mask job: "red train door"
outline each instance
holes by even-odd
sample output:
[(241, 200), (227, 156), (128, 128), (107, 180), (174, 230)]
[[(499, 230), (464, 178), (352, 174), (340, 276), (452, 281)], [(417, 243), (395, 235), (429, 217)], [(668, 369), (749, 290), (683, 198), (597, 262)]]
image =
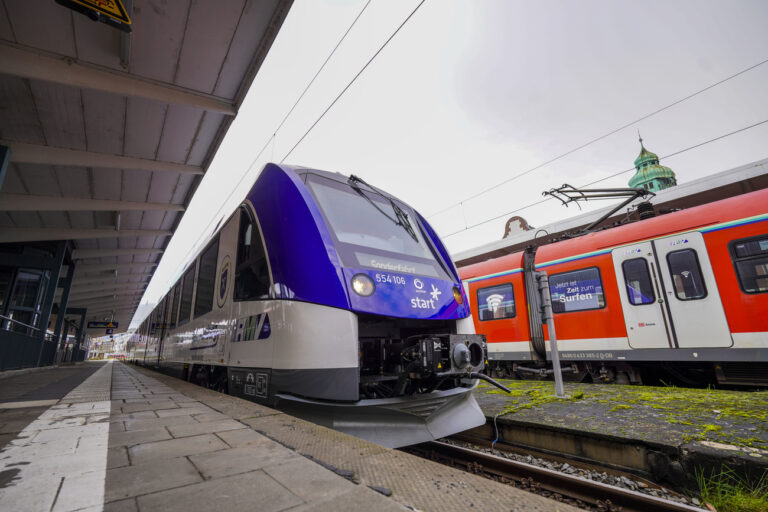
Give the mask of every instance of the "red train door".
[(652, 242), (661, 271), (666, 303), (668, 304), (679, 347), (728, 347), (732, 345), (732, 340), (712, 268), (701, 232), (690, 232), (684, 234), (658, 239)]
[(654, 256), (651, 242), (644, 242), (614, 249), (612, 255), (629, 343), (632, 348), (640, 349), (655, 348), (675, 348), (673, 331), (668, 318), (669, 314), (662, 291), (661, 278)]

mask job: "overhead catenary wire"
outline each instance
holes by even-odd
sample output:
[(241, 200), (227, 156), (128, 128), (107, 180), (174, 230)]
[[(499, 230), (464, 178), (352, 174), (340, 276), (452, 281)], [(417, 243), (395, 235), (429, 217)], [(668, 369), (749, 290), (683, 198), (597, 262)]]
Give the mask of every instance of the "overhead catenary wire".
[[(226, 198), (217, 212), (203, 231), (203, 235), (196, 241), (195, 246), (203, 240), (211, 226), (218, 217), (224, 206), (231, 198), (259, 160), (262, 154), (276, 137), (277, 132), (283, 125), (332, 56), (336, 51), (371, 2), (369, 0), (336, 45), (302, 93), (270, 137), (248, 167)], [(426, 0), (421, 1), (378, 49), (373, 55), (336, 97), (288, 152), (280, 161), (282, 164), (301, 143), (314, 128), (362, 74), (425, 2)]]
[(368, 0), (341, 37), (311, 79), (304, 88), (291, 107), (283, 117), (280, 122), (258, 152), (225, 199), (218, 210), (211, 218), (204, 230), (200, 231), (201, 235), (194, 243), (191, 248), (193, 251), (208, 235), (208, 231), (217, 220), (224, 207), (234, 194), (270, 145), (274, 145), (277, 134), (309, 90), (343, 42), (362, 16), (370, 4), (372, 0)]
[(470, 200), (474, 199), (510, 182), (522, 177), (557, 161), (606, 138), (618, 132), (656, 115), (716, 87), (767, 63), (768, 63), (768, 58), (739, 71), (729, 76), (692, 93), (641, 117), (625, 124), (604, 134), (567, 151), (555, 157), (493, 185), (427, 216), (427, 218), (431, 218), (448, 211)]
[(201, 231), (202, 235), (195, 242), (195, 246), (201, 242), (207, 235), (208, 231), (221, 213), (224, 207), (238, 189), (245, 179), (250, 173), (268, 147), (272, 146), (272, 154), (274, 154), (274, 145), (276, 141), (277, 134), (294, 111), (316, 80), (368, 7), (372, 0), (368, 0), (331, 51), (285, 115), (256, 155), (240, 177), (217, 211), (212, 217), (205, 229)]
[(333, 107), (338, 101), (362, 74), (373, 61), (384, 49), (406, 24), (415, 14), (425, 2), (427, 0), (421, 0), (418, 4), (398, 27), (373, 55), (321, 114), (309, 128), (281, 160), (282, 164), (303, 141), (315, 127)]
[[(551, 197), (547, 197), (508, 212), (482, 221), (472, 225), (445, 235), (441, 235), (441, 238), (447, 238), (462, 233), (480, 226), (522, 211), (554, 199)], [(768, 123), (767, 119), (739, 129), (719, 136), (660, 157), (660, 159), (668, 159), (686, 152), (703, 146), (759, 126)], [(579, 188), (587, 187), (613, 178), (629, 172), (636, 171), (634, 166), (580, 186)]]

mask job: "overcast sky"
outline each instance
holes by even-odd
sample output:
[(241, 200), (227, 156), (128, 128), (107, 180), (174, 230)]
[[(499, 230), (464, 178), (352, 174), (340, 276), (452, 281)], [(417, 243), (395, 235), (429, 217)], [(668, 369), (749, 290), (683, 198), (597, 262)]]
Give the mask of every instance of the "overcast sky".
[[(768, 119), (768, 63), (527, 175), (465, 202), (473, 195), (768, 58), (768, 1), (597, 1), (427, 0), (284, 163), (354, 174), (404, 200), (425, 215), (454, 253), (500, 239), (506, 217), (469, 229), (464, 229), (540, 199), (542, 191), (568, 183), (577, 187), (631, 167), (639, 151), (638, 128), (647, 148), (662, 156)], [(229, 215), (237, 206), (266, 162), (279, 162), (418, 4), (418, 0), (373, 0), (283, 127), (273, 136), (276, 128), (365, 4), (366, 0), (296, 0), (238, 115), (168, 247), (143, 299), (155, 303), (168, 289), (219, 218)], [(768, 157), (768, 123), (660, 162), (674, 169), (679, 184)], [(515, 213), (537, 227), (580, 213), (550, 202)], [(632, 172), (601, 183), (605, 186), (626, 186)], [(138, 310), (134, 325), (147, 314), (147, 307)]]

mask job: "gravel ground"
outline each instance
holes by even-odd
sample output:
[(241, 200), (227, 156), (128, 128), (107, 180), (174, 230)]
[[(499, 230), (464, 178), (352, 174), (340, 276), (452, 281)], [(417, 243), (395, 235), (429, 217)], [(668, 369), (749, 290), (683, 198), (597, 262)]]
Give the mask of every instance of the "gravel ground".
[(528, 455), (521, 455), (471, 444), (444, 439), (440, 441), (509, 459), (549, 469), (618, 487), (635, 491), (665, 499), (699, 507), (706, 509), (698, 499), (694, 497), (690, 498), (670, 491), (663, 487), (654, 487), (640, 480), (636, 480), (625, 476), (618, 476), (604, 472), (573, 466), (569, 464)]

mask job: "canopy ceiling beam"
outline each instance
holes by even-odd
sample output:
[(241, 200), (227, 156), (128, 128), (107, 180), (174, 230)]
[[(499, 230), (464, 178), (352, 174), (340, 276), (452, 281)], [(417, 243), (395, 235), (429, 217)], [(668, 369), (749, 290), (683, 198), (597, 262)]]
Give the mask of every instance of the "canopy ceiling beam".
[(142, 289), (138, 291), (126, 292), (96, 292), (84, 295), (76, 299), (70, 299), (68, 306), (79, 307), (84, 307), (87, 305), (106, 305), (115, 303), (131, 301), (140, 299), (144, 292)]
[(130, 312), (136, 309), (135, 307), (117, 306), (119, 307), (112, 308), (94, 309), (92, 310), (89, 308), (86, 314), (86, 318), (91, 320), (95, 317), (104, 315), (108, 313), (115, 312), (115, 317), (117, 318), (119, 313), (123, 313)]
[(0, 140), (0, 145), (8, 146), (11, 150), (11, 162), (22, 163), (67, 166), (132, 170), (138, 170), (181, 173), (199, 175), (205, 173), (201, 167), (162, 161), (102, 153), (93, 152), (4, 140)]
[(83, 286), (77, 288), (73, 287), (71, 291), (69, 300), (77, 300), (78, 296), (86, 293), (98, 291), (126, 291), (146, 288), (147, 283), (106, 283), (106, 284)]
[(88, 319), (96, 319), (97, 317), (101, 317), (114, 311), (115, 313), (115, 317), (119, 318), (120, 312), (125, 313), (128, 322), (139, 305), (138, 304), (134, 305), (126, 304), (124, 305), (117, 305), (110, 307), (93, 307), (87, 308), (86, 317)]
[(74, 249), (72, 253), (72, 259), (84, 259), (133, 255), (150, 255), (163, 253), (163, 249)]
[[(137, 268), (156, 267), (158, 263), (149, 263), (136, 262), (132, 263), (118, 263), (96, 264), (80, 264), (75, 268), (78, 276), (84, 273), (110, 271), (122, 269)], [(132, 274), (123, 274), (126, 276), (130, 276)]]
[(17, 194), (0, 194), (0, 211), (164, 211), (185, 211), (184, 205), (180, 205), (164, 203), (149, 203), (122, 201), (71, 198)]
[(140, 302), (140, 297), (125, 297), (127, 298), (122, 298), (97, 301), (92, 300), (88, 301), (84, 301), (80, 307), (90, 308), (90, 312), (97, 312), (104, 309), (109, 310), (120, 308), (137, 308)]
[[(147, 281), (148, 278), (152, 276), (151, 272), (141, 274), (123, 274), (116, 278), (113, 274), (104, 275), (103, 277), (84, 277), (75, 283), (79, 286), (87, 286), (101, 284), (118, 284), (122, 283), (129, 284), (143, 283)], [(127, 281), (128, 277), (140, 277), (139, 281)]]
[(114, 312), (123, 311), (127, 311), (134, 312), (138, 307), (138, 301), (134, 302), (129, 302), (117, 303), (110, 305), (98, 306), (100, 305), (86, 306), (87, 310), (86, 317), (103, 314), (107, 312), (116, 311)]
[(172, 231), (162, 230), (128, 230), (100, 229), (71, 229), (49, 228), (28, 228), (4, 227), (0, 232), (0, 243), (14, 243), (40, 241), (65, 240), (90, 239), (115, 238), (118, 237), (164, 237), (172, 235)]
[(183, 105), (232, 116), (236, 114), (235, 105), (231, 102), (208, 94), (204, 94), (171, 84), (145, 78), (105, 67), (83, 62), (68, 56), (63, 56), (2, 41), (0, 45), (0, 73), (57, 83), (87, 89), (98, 90), (125, 96), (139, 97), (166, 103)]

